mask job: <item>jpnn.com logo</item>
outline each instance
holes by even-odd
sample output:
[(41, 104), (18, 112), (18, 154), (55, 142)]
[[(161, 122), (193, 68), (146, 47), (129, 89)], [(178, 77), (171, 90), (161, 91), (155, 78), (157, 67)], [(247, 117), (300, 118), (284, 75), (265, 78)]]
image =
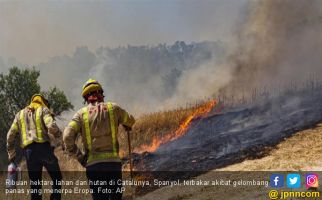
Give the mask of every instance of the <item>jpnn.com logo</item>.
[(284, 186), (284, 175), (280, 174), (272, 174), (270, 177), (270, 186), (274, 188), (280, 188)]

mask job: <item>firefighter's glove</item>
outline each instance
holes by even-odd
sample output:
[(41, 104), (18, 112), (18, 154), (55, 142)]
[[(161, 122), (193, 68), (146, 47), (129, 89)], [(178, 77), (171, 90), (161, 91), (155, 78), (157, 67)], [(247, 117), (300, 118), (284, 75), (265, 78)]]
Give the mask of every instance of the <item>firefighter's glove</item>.
[(70, 156), (74, 156), (78, 153), (78, 149), (76, 145), (74, 145), (72, 150), (67, 149), (65, 145), (63, 143), (62, 147), (64, 154), (66, 154)]
[(16, 164), (15, 161), (15, 156), (14, 156), (9, 159), (9, 163), (13, 163)]
[(131, 131), (132, 129), (133, 128), (123, 125), (124, 129), (127, 131)]
[(84, 154), (79, 151), (78, 151), (76, 155), (78, 162), (84, 167), (86, 167), (87, 161), (87, 154)]
[(66, 148), (64, 143), (62, 143), (61, 146), (63, 152), (65, 152)]

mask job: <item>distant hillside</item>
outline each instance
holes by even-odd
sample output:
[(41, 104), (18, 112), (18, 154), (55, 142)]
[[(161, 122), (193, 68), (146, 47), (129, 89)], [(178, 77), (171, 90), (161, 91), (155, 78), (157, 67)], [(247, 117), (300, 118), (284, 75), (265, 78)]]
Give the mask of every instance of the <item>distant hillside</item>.
[[(224, 61), (226, 54), (226, 48), (224, 43), (220, 42), (209, 42), (187, 43), (182, 41), (178, 41), (173, 44), (161, 44), (153, 46), (149, 45), (135, 46), (130, 45), (116, 48), (102, 47), (92, 51), (85, 47), (81, 47), (77, 48), (72, 56), (58, 56), (50, 58), (47, 62), (41, 63), (38, 66), (41, 71), (40, 81), (45, 85), (55, 85), (60, 88), (64, 89), (65, 93), (73, 100), (72, 104), (76, 107), (81, 106), (81, 96), (80, 98), (81, 87), (86, 80), (91, 77), (99, 80), (105, 89), (107, 99), (118, 102), (119, 104), (124, 105), (131, 111), (135, 111), (140, 114), (155, 111), (162, 107), (165, 100), (174, 96), (177, 89), (178, 83), (181, 77), (188, 74), (206, 64), (212, 62), (210, 68), (216, 68), (215, 63), (219, 63)], [(56, 79), (51, 77), (59, 77), (59, 81)], [(206, 96), (200, 96), (201, 99)], [(184, 103), (190, 100), (184, 100)], [(209, 74), (209, 71), (204, 74)]]

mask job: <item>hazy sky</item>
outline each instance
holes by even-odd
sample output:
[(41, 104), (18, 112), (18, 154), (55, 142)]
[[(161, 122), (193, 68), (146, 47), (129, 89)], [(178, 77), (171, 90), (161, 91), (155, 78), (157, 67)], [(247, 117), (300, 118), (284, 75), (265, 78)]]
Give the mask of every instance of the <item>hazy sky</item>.
[(230, 40), (243, 16), (243, 12), (249, 0), (117, 0), (113, 1), (67, 0), (54, 1), (34, 0), (26, 1), (0, 0), (0, 57), (7, 59), (14, 56), (20, 62), (32, 65), (47, 61), (51, 57), (64, 54), (71, 55), (78, 46), (88, 46), (92, 51), (101, 46), (115, 47), (129, 44), (133, 45), (167, 43), (172, 43), (178, 40), (190, 41), (219, 40), (226, 41)]

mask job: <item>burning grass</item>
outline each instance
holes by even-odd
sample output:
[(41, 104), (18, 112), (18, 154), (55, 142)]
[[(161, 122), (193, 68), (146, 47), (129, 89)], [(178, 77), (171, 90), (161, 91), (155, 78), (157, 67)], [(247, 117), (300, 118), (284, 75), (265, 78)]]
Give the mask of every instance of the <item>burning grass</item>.
[[(161, 112), (146, 114), (138, 118), (133, 129), (131, 133), (131, 138), (132, 148), (136, 152), (141, 153), (147, 151), (154, 151), (162, 144), (175, 139), (183, 135), (193, 119), (201, 117), (209, 112), (217, 105), (215, 100), (211, 100), (211, 101), (196, 103), (189, 107), (182, 108)], [(65, 156), (59, 147), (56, 151), (56, 154), (59, 160), (60, 164), (63, 171), (80, 171), (84, 170), (82, 166), (80, 166), (76, 160), (70, 159), (66, 154)], [(120, 156), (124, 157), (128, 156), (128, 152), (127, 135), (124, 129), (120, 128), (119, 134), (120, 150)]]
[[(145, 115), (138, 119), (137, 123), (136, 123), (132, 132), (132, 143), (134, 152), (138, 153), (149, 152), (153, 152), (161, 145), (165, 143), (173, 140), (184, 135), (186, 131), (189, 127), (193, 119), (207, 115), (214, 107), (218, 103), (214, 100), (212, 100), (207, 102), (198, 104), (190, 108), (182, 108), (170, 111), (153, 113)], [(125, 155), (128, 150), (126, 139), (126, 134), (122, 130), (120, 135), (121, 149), (121, 154)]]
[[(153, 151), (160, 145), (164, 143), (175, 139), (185, 134), (186, 129), (188, 128), (192, 120), (199, 117), (202, 117), (212, 110), (216, 105), (216, 101), (209, 101), (207, 102), (197, 103), (190, 107), (182, 108), (177, 109), (163, 112), (158, 112), (144, 115), (137, 119), (135, 126), (133, 128), (131, 137), (132, 141), (132, 148), (136, 150), (136, 152)], [(63, 154), (61, 148), (57, 148), (56, 152), (60, 165), (62, 171), (84, 171), (84, 168), (75, 160)], [(123, 128), (120, 128), (119, 140), (120, 144), (120, 156), (124, 157), (128, 156), (127, 135)], [(129, 193), (130, 190), (127, 190), (123, 197), (127, 198), (130, 194)], [(128, 165), (124, 165), (124, 171), (129, 171)], [(139, 177), (135, 177), (136, 180), (141, 178)], [(148, 177), (142, 177), (145, 179)]]

